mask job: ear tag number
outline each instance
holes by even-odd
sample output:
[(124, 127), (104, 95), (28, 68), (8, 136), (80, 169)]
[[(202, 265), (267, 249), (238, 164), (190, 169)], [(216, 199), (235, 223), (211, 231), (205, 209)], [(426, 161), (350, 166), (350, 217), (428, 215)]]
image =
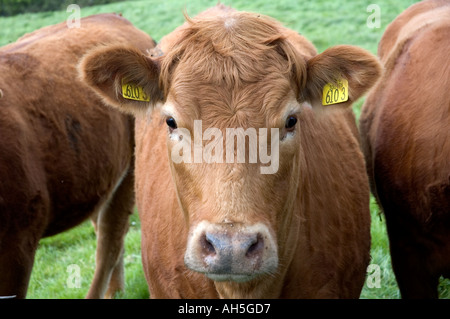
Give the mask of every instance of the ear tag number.
[(331, 105), (341, 103), (348, 101), (348, 81), (345, 79), (341, 79), (336, 81), (336, 84), (332, 83), (328, 83), (324, 86), (323, 93), (323, 97), (322, 104), (325, 105)]
[(132, 100), (148, 102), (150, 101), (150, 96), (147, 95), (144, 91), (142, 87), (126, 82), (123, 78), (122, 80), (122, 94), (123, 98)]

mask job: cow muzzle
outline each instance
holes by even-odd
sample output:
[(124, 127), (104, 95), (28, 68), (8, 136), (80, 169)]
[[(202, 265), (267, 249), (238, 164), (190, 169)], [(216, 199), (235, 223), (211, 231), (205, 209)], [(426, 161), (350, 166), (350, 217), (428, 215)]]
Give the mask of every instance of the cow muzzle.
[(278, 266), (278, 258), (277, 247), (268, 227), (260, 223), (249, 226), (237, 223), (230, 223), (214, 224), (204, 221), (196, 226), (190, 234), (184, 259), (187, 267), (192, 270), (198, 272), (203, 273), (209, 278), (215, 281), (228, 281), (243, 282), (251, 280), (263, 274), (270, 274), (275, 272)]

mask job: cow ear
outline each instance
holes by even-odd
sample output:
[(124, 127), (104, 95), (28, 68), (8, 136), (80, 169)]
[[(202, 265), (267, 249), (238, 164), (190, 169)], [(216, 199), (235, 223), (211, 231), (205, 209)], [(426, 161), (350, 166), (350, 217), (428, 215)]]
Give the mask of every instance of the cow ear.
[(84, 56), (80, 62), (78, 68), (81, 79), (91, 87), (103, 100), (107, 104), (117, 108), (123, 112), (139, 115), (155, 104), (163, 99), (162, 92), (159, 87), (159, 61), (150, 58), (137, 49), (129, 47), (119, 46), (109, 46), (95, 49)]
[(348, 107), (376, 83), (381, 74), (381, 66), (377, 57), (365, 50), (357, 47), (346, 45), (338, 45), (330, 48), (308, 60), (307, 65), (307, 80), (303, 98), (311, 103), (315, 110), (326, 108)]

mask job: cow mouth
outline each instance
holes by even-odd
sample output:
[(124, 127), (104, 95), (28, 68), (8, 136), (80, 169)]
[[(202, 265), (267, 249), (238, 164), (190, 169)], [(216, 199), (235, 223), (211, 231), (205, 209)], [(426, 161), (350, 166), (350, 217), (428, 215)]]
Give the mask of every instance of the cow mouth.
[(205, 273), (206, 276), (210, 279), (214, 281), (221, 282), (225, 282), (229, 281), (241, 283), (247, 282), (253, 280), (258, 275), (254, 274), (230, 274), (210, 273)]
[(211, 269), (210, 267), (206, 266), (198, 268), (199, 267), (193, 267), (188, 263), (185, 265), (191, 270), (204, 275), (208, 278), (216, 282), (230, 282), (243, 283), (251, 281), (262, 276), (266, 274), (269, 275), (272, 273), (276, 272), (277, 260), (272, 260), (271, 262), (273, 266), (262, 269), (254, 269), (248, 272), (233, 272), (233, 269)]

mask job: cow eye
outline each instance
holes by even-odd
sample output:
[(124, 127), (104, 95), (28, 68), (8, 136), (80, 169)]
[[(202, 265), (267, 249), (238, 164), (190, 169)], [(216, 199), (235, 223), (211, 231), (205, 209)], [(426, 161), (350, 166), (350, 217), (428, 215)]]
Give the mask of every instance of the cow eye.
[(294, 116), (290, 116), (286, 119), (285, 128), (289, 131), (293, 131), (297, 122), (297, 118)]
[(177, 129), (177, 124), (174, 118), (173, 117), (169, 117), (166, 119), (166, 123), (170, 129), (175, 130), (173, 129)]

